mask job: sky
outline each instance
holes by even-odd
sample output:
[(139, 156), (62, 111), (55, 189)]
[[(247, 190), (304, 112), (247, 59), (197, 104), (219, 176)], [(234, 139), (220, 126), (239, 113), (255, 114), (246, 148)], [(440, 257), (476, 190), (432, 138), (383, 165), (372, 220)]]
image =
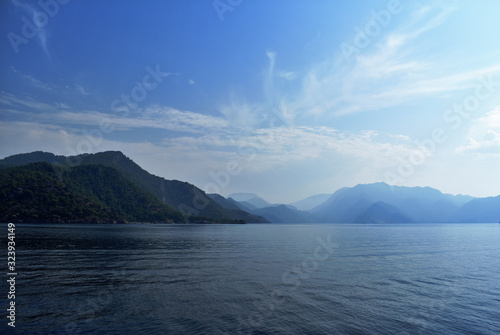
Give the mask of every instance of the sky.
[(500, 38), (500, 1), (369, 1), (167, 0), (108, 0), (8, 0), (0, 2), (0, 157), (40, 150), (65, 155), (120, 150), (153, 175), (189, 182), (210, 193), (254, 192), (270, 202), (284, 203), (362, 183), (383, 182), (399, 186), (429, 186), (447, 193), (483, 197), (500, 195)]

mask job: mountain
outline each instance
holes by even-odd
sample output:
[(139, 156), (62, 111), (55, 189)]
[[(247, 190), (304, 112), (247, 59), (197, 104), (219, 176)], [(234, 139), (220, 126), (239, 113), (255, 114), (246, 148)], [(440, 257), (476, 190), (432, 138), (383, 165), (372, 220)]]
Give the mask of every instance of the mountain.
[(475, 199), (462, 206), (455, 214), (453, 218), (455, 222), (472, 223), (493, 223), (500, 222), (500, 196), (493, 197), (481, 198)]
[(221, 195), (215, 193), (213, 194), (207, 194), (211, 199), (215, 201), (224, 208), (236, 210), (242, 209), (235, 200), (231, 199), (232, 198), (227, 199), (225, 198)]
[(176, 180), (167, 180), (149, 173), (119, 151), (109, 151), (93, 154), (85, 154), (67, 157), (41, 152), (36, 152), (11, 156), (0, 160), (0, 166), (7, 167), (18, 166), (36, 162), (44, 162), (49, 163), (58, 171), (62, 171), (83, 165), (96, 164), (116, 169), (124, 178), (138, 186), (142, 190), (153, 195), (164, 204), (184, 214), (185, 219), (196, 218), (203, 220), (207, 218), (222, 222), (236, 221), (241, 220), (251, 222), (262, 222), (262, 218), (255, 217), (242, 210), (225, 208), (212, 199), (204, 192), (192, 184)]
[(288, 204), (299, 210), (304, 211), (308, 211), (320, 205), (326, 201), (331, 197), (331, 194), (317, 194), (319, 195), (314, 195), (301, 200)]
[[(227, 199), (217, 194), (207, 194), (192, 184), (176, 180), (168, 180), (150, 174), (118, 150), (92, 154), (86, 154), (66, 157), (44, 152), (14, 155), (0, 160), (0, 220), (15, 222), (216, 222), (238, 223), (243, 222), (309, 223), (314, 222), (337, 223), (397, 223), (498, 222), (500, 218), (500, 197), (478, 198), (462, 195), (449, 195), (429, 187), (410, 187), (390, 186), (384, 183), (364, 184), (339, 189), (325, 200), (326, 195), (316, 195), (290, 205), (272, 205), (254, 193), (236, 193)], [(310, 208), (315, 205), (311, 210), (303, 211), (298, 208)]]
[(273, 205), (257, 195), (253, 193), (233, 193), (228, 196), (228, 198), (231, 198), (238, 202), (243, 204), (251, 208), (263, 208), (268, 207)]
[(245, 193), (242, 192), (238, 193), (233, 193), (228, 196), (227, 197), (227, 198), (231, 198), (237, 201), (246, 201), (253, 198), (257, 198), (259, 197), (257, 194), (253, 193)]
[[(298, 210), (292, 206), (282, 204), (278, 205), (272, 205), (259, 208), (247, 201), (237, 201), (231, 197), (227, 199), (222, 197), (224, 201), (237, 206), (242, 210), (246, 211), (254, 215), (265, 218), (268, 221), (274, 223), (309, 223), (316, 222), (314, 215), (308, 212)], [(254, 199), (257, 197), (252, 194), (247, 194), (245, 195), (236, 195), (237, 198), (244, 199)]]
[(308, 223), (317, 222), (311, 213), (300, 211), (287, 205), (282, 204), (263, 208), (258, 208), (250, 211), (252, 214), (262, 216), (272, 223)]
[(354, 219), (353, 223), (412, 223), (413, 221), (400, 212), (400, 210), (396, 207), (385, 203), (380, 201), (371, 205), (364, 211)]
[(45, 152), (37, 151), (32, 153), (24, 154), (19, 154), (10, 156), (0, 160), (0, 166), (4, 167), (11, 167), (30, 164), (31, 163), (40, 162), (44, 162), (51, 163), (57, 161), (64, 162), (67, 158), (64, 156), (57, 156), (51, 153)]
[(183, 214), (162, 203), (157, 199), (123, 177), (116, 169), (98, 165), (83, 165), (61, 171), (50, 164), (42, 162), (0, 170), (0, 219), (4, 222), (93, 222), (97, 223), (136, 222), (183, 222)]
[(326, 202), (310, 210), (324, 222), (361, 222), (365, 221), (392, 222), (396, 219), (406, 222), (453, 222), (455, 214), (459, 209), (475, 198), (461, 195), (456, 196), (444, 193), (429, 187), (408, 187), (390, 186), (384, 183), (376, 183), (372, 184), (361, 184), (351, 188), (342, 188), (335, 192)]
[(237, 202), (231, 198), (227, 199), (222, 196), (218, 194), (208, 194), (209, 197), (223, 207), (231, 210), (235, 210), (242, 211), (248, 215), (242, 218), (246, 221), (254, 223), (265, 223), (270, 222), (266, 218), (257, 214), (253, 215), (249, 213), (251, 211)]

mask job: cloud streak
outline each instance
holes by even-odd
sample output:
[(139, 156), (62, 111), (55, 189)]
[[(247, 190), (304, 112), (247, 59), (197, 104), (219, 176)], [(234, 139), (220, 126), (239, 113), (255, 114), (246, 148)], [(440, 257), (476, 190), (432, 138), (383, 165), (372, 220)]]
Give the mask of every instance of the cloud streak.
[(11, 107), (7, 109), (3, 109), (6, 115), (10, 115), (15, 118), (27, 118), (42, 123), (52, 124), (61, 126), (68, 125), (75, 125), (99, 127), (103, 120), (111, 124), (117, 130), (125, 131), (136, 129), (160, 129), (177, 132), (185, 132), (193, 134), (198, 134), (210, 131), (220, 131), (228, 126), (228, 122), (225, 118), (211, 116), (187, 111), (182, 111), (169, 107), (164, 107), (156, 105), (139, 109), (131, 115), (126, 116), (115, 115), (92, 110), (76, 110), (67, 104), (59, 102), (51, 104), (40, 102), (31, 97), (27, 97), (21, 98), (9, 93), (0, 92), (0, 103)]
[(455, 151), (460, 154), (470, 154), (474, 155), (475, 159), (485, 159), (492, 156), (500, 156), (500, 106), (497, 106), (496, 108), (488, 113), (483, 117), (481, 117), (473, 121), (468, 132), (466, 143), (457, 147)]
[[(422, 45), (418, 41), (420, 37), (443, 25), (456, 8), (441, 6), (427, 6), (414, 13), (410, 21), (394, 28), (381, 37), (379, 43), (372, 42), (373, 46), (364, 50), (355, 57), (354, 61), (348, 64), (339, 52), (331, 58), (311, 66), (310, 70), (300, 76), (276, 68), (277, 52), (267, 52), (269, 66), (265, 75), (264, 88), (266, 95), (266, 105), (279, 111), (283, 119), (307, 122), (312, 119), (318, 120), (357, 113), (380, 110), (397, 106), (412, 104), (422, 98), (441, 98), (446, 94), (453, 93), (476, 85), (476, 80), (480, 77), (500, 70), (500, 62), (484, 67), (449, 74), (448, 69), (461, 68), (460, 64), (441, 63), (431, 57), (422, 57)], [(276, 79), (294, 79), (301, 83), (297, 94), (289, 98), (277, 90), (274, 84)], [(282, 116), (285, 109), (288, 115)]]

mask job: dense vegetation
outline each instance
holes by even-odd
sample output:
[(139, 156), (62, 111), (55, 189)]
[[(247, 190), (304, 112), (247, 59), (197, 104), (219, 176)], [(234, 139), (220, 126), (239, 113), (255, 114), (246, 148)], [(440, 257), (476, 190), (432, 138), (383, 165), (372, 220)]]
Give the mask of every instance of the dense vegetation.
[[(73, 170), (80, 167), (90, 165), (99, 165), (115, 169), (127, 180), (147, 194), (152, 196), (168, 207), (184, 214), (183, 220), (189, 222), (268, 222), (264, 217), (252, 215), (243, 210), (231, 208), (226, 208), (212, 199), (204, 192), (192, 184), (176, 180), (167, 180), (149, 173), (119, 151), (108, 151), (94, 154), (84, 154), (76, 156), (65, 157), (43, 152), (37, 152), (14, 155), (0, 160), (0, 168), (19, 166), (36, 162), (47, 162), (63, 171), (69, 169)], [(87, 189), (86, 196), (97, 190), (91, 192)]]
[(65, 185), (58, 180), (51, 166), (45, 163), (36, 163), (36, 164), (20, 168), (13, 168), (0, 171), (0, 219), (4, 222), (104, 222), (112, 223), (117, 222), (123, 222), (124, 218), (108, 209), (100, 203), (91, 200), (73, 192)]
[(34, 163), (23, 166), (0, 170), (0, 210), (2, 222), (101, 222), (105, 223), (120, 222), (184, 222), (185, 218), (180, 212), (162, 203), (157, 199), (126, 179), (115, 169), (99, 165), (83, 165), (64, 169), (48, 163)]

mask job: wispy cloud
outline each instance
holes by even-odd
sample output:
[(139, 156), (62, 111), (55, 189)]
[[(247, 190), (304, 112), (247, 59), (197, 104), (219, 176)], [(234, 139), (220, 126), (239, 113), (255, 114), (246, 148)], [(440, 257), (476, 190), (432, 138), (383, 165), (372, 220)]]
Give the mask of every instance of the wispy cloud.
[(271, 170), (277, 167), (294, 162), (305, 162), (315, 159), (337, 160), (343, 164), (355, 160), (363, 161), (374, 169), (392, 166), (398, 163), (398, 157), (410, 153), (412, 149), (411, 143), (402, 143), (396, 140), (383, 140), (378, 133), (369, 131), (360, 133), (342, 132), (332, 128), (324, 127), (282, 127), (257, 129), (248, 133), (241, 133), (236, 129), (232, 129), (219, 133), (210, 133), (198, 137), (188, 136), (168, 138), (164, 140), (165, 147), (176, 148), (179, 152), (200, 153), (208, 154), (214, 165), (224, 166), (227, 162), (233, 160), (245, 162), (245, 169), (252, 171), (260, 171)]
[[(276, 68), (277, 52), (266, 52), (270, 61), (265, 80), (264, 88), (268, 102), (272, 100), (272, 105), (280, 111), (284, 105), (288, 113), (293, 115), (296, 120), (302, 116), (303, 121), (326, 116), (332, 117), (377, 110), (413, 103), (424, 97), (437, 99), (451, 93), (475, 86), (478, 78), (484, 75), (500, 71), (500, 62), (471, 70), (456, 71), (457, 68), (463, 69), (462, 64), (442, 63), (435, 57), (422, 57), (421, 43), (418, 42), (419, 38), (439, 27), (454, 13), (455, 8), (435, 5), (422, 8), (414, 13), (408, 22), (394, 27), (389, 26), (386, 33), (371, 47), (359, 53), (351, 64), (347, 64), (340, 53), (321, 63), (311, 65), (310, 70), (299, 78), (297, 73), (283, 76), (284, 71)], [(297, 95), (287, 96), (276, 90), (273, 82), (276, 77), (294, 78), (302, 83)]]
[[(202, 174), (208, 168), (216, 169), (223, 167), (230, 161), (239, 161), (246, 171), (268, 171), (287, 164), (306, 162), (312, 159), (321, 159), (340, 162), (342, 166), (354, 161), (364, 162), (363, 166), (368, 166), (377, 171), (397, 163), (397, 157), (411, 151), (411, 145), (382, 140), (377, 132), (363, 132), (359, 133), (341, 132), (329, 127), (276, 127), (278, 128), (259, 129), (243, 134), (236, 129), (226, 129), (219, 132), (215, 131), (175, 136), (168, 136), (155, 144), (149, 143), (149, 147), (155, 147), (156, 152), (183, 162), (186, 167), (190, 164), (198, 167), (198, 173)], [(47, 150), (62, 154), (69, 154), (68, 148), (77, 148), (80, 142), (89, 141), (81, 127), (74, 128), (67, 125), (73, 122), (82, 125), (86, 116), (89, 124), (96, 122), (101, 115), (97, 113), (85, 115), (63, 111), (56, 116), (67, 124), (46, 123), (42, 120), (29, 122), (23, 121), (0, 122), (2, 137), (17, 136), (23, 134), (19, 143), (11, 143), (14, 148), (1, 148), (4, 153), (15, 153), (17, 145), (34, 150)], [(92, 151), (115, 150), (122, 148), (127, 152), (127, 145), (134, 142), (117, 141), (111, 134), (104, 134), (101, 143), (92, 147)], [(171, 111), (164, 114), (177, 119), (177, 123), (188, 122), (192, 123), (203, 122), (197, 116)], [(132, 119), (130, 123), (139, 122), (138, 127), (153, 127), (152, 121)], [(171, 126), (157, 125), (158, 129)], [(136, 141), (137, 147), (143, 142)]]
[(10, 70), (14, 73), (16, 74), (25, 81), (31, 86), (38, 89), (49, 92), (55, 90), (56, 86), (50, 83), (44, 82), (34, 77), (34, 76), (23, 73), (22, 72), (17, 70), (14, 66), (10, 66)]
[(75, 84), (75, 87), (77, 91), (78, 92), (83, 95), (86, 96), (88, 96), (90, 93), (87, 92), (84, 87), (78, 84)]
[(104, 113), (93, 110), (85, 110), (75, 109), (66, 103), (60, 102), (56, 102), (52, 104), (41, 102), (32, 97), (26, 96), (21, 98), (9, 93), (4, 92), (0, 92), (0, 104), (10, 107), (8, 109), (4, 108), (4, 112), (16, 116), (22, 115), (26, 118), (40, 122), (51, 123), (57, 125), (70, 125), (93, 126), (98, 127), (104, 119), (111, 123), (115, 129), (123, 131), (142, 128), (161, 129), (178, 132), (185, 132), (193, 134), (203, 133), (209, 131), (220, 131), (228, 126), (228, 121), (224, 118), (212, 116), (186, 111), (181, 111), (170, 107), (166, 107), (155, 105), (137, 110), (133, 115), (123, 116)]
[[(421, 50), (413, 46), (418, 38), (443, 24), (454, 11), (454, 7), (426, 6), (415, 12), (408, 21), (398, 26), (388, 27), (387, 31), (373, 47), (366, 50), (356, 56), (354, 61), (348, 65), (340, 52), (320, 63), (312, 64), (305, 73), (294, 72), (281, 69), (277, 66), (278, 53), (274, 51), (266, 51), (268, 65), (263, 76), (264, 101), (256, 103), (242, 103), (238, 107), (238, 101), (245, 101), (245, 97), (232, 97), (230, 103), (220, 109), (228, 119), (243, 119), (242, 114), (247, 114), (246, 119), (258, 118), (265, 119), (261, 114), (265, 114), (267, 118), (278, 117), (285, 125), (292, 126), (296, 124), (310, 124), (311, 119), (319, 121), (326, 116), (330, 118), (343, 115), (377, 110), (403, 104), (409, 104), (424, 96), (437, 96), (475, 85), (471, 82), (483, 74), (500, 69), (500, 63), (487, 68), (481, 68), (451, 75), (443, 71), (443, 64), (421, 57)], [(276, 84), (279, 80), (294, 81), (296, 89), (296, 94), (284, 93)], [(446, 68), (451, 68), (453, 64), (446, 64)]]
[(278, 74), (278, 76), (287, 80), (292, 80), (296, 78), (297, 77), (297, 73), (290, 71), (280, 71)]
[(43, 111), (48, 112), (57, 110), (56, 106), (42, 102), (41, 102), (31, 96), (19, 97), (9, 93), (1, 91), (0, 94), (0, 104), (15, 107), (26, 107), (33, 110), (39, 111)]
[(473, 121), (468, 132), (466, 143), (457, 147), (455, 152), (463, 154), (473, 154), (476, 159), (483, 159), (492, 156), (500, 156), (500, 106), (497, 106), (496, 108), (488, 113), (483, 117), (481, 117)]
[(131, 121), (133, 122), (143, 119), (144, 122), (152, 127), (157, 127), (177, 131), (183, 131), (195, 133), (207, 131), (207, 130), (216, 131), (223, 129), (228, 125), (227, 120), (222, 118), (188, 111), (182, 111), (169, 107), (164, 107), (157, 105), (146, 107), (141, 114), (142, 117)]

